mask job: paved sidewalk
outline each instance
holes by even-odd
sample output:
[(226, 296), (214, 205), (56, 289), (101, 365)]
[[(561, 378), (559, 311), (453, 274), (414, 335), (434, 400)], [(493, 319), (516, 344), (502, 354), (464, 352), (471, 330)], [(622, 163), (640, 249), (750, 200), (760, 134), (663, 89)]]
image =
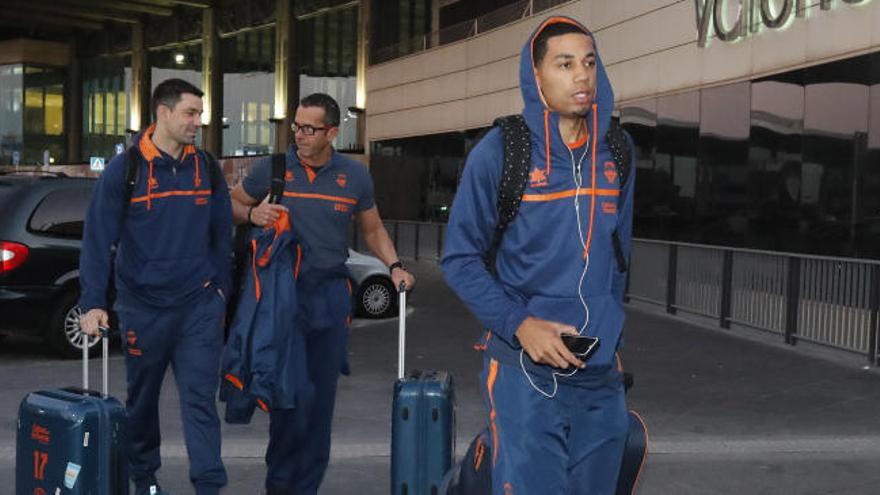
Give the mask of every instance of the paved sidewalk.
[[(876, 494), (880, 481), (880, 372), (861, 369), (859, 361), (811, 356), (781, 345), (737, 337), (720, 330), (703, 328), (639, 309), (630, 307), (623, 364), (635, 374), (636, 384), (629, 397), (630, 406), (640, 411), (651, 429), (652, 452), (641, 480), (639, 494)], [(353, 376), (341, 379), (330, 466), (321, 494), (388, 494), (389, 475), (390, 402), (397, 361), (397, 320), (373, 322), (357, 321), (349, 344)], [(414, 263), (419, 282), (410, 304), (407, 368), (441, 368), (451, 371), (456, 379), (458, 451), (462, 452), (484, 421), (484, 409), (476, 384), (481, 357), (471, 349), (480, 327), (446, 287), (434, 263)], [(27, 391), (79, 380), (79, 362), (48, 359), (29, 342), (0, 341), (0, 379), (4, 385), (0, 407), (0, 480), (13, 480), (15, 416), (18, 402)], [(224, 426), (224, 453), (231, 482), (226, 494), (259, 494), (265, 472), (262, 459), (267, 437), (267, 419), (259, 413), (249, 426)], [(171, 377), (161, 400), (165, 464), (159, 475), (165, 487), (175, 494), (190, 493), (175, 390)], [(112, 357), (112, 393), (124, 398), (123, 361), (119, 353)], [(0, 494), (12, 494), (12, 482), (0, 483)]]

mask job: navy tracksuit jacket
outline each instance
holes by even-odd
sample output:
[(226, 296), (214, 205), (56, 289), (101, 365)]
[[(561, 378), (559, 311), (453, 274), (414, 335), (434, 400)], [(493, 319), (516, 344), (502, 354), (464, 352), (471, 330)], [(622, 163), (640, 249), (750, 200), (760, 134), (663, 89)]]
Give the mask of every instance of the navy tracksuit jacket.
[[(589, 33), (581, 24), (567, 17), (552, 17), (543, 22), (522, 47), (520, 62), (520, 85), (525, 105), (523, 113), (531, 135), (531, 163), (529, 179), (518, 214), (505, 231), (496, 259), (496, 278), (483, 265), (498, 222), (497, 199), (504, 152), (499, 128), (491, 130), (469, 154), (451, 212), (441, 265), (448, 283), (490, 331), (485, 342), (485, 366), (482, 376), (494, 445), (493, 493), (592, 494), (613, 493), (625, 438), (627, 420), (620, 373), (615, 361), (624, 321), (622, 301), (626, 275), (618, 272), (611, 235), (617, 229), (627, 259), (631, 234), (634, 165), (625, 187), (621, 189), (617, 167), (605, 140), (614, 104), (612, 88), (595, 47), (597, 69), (594, 105), (585, 119), (588, 139), (580, 143), (565, 143), (559, 129), (559, 115), (545, 106), (535, 78), (532, 57), (532, 41), (548, 24), (570, 23)], [(514, 337), (519, 325), (529, 316), (572, 325), (584, 334), (601, 338), (600, 348), (589, 359), (587, 368), (574, 374), (532, 362)]]
[[(83, 311), (106, 307), (110, 273), (115, 272), (116, 301), (114, 307), (119, 317), (127, 368), (127, 409), (131, 474), (139, 494), (155, 481), (155, 473), (160, 468), (158, 398), (167, 367), (172, 366), (179, 391), (184, 430), (190, 461), (190, 478), (198, 494), (214, 494), (228, 481), (220, 457), (220, 429), (214, 399), (218, 384), (217, 373), (223, 338), (224, 298), (230, 285), (231, 209), (227, 185), (219, 170), (212, 176), (207, 154), (186, 145), (179, 160), (158, 150), (151, 140), (155, 125), (135, 137), (134, 146), (138, 149), (137, 182), (127, 205), (125, 180), (128, 152), (116, 156), (99, 179), (86, 220), (80, 265), (82, 294), (79, 302)], [(115, 257), (115, 270), (110, 268)]]

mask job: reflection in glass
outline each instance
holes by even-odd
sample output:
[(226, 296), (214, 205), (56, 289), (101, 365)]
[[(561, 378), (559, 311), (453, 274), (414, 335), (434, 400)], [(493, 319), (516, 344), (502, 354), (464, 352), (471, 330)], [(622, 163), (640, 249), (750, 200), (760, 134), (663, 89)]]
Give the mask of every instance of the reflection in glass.
[(112, 56), (89, 59), (82, 62), (83, 129), (80, 161), (86, 161), (90, 156), (112, 157), (118, 144), (125, 145), (129, 124), (131, 93), (131, 77), (130, 56)]
[(658, 98), (657, 107), (658, 122), (655, 157), (655, 176), (659, 193), (656, 198), (661, 202), (654, 207), (669, 215), (664, 222), (667, 238), (682, 240), (694, 240), (697, 230), (695, 203), (697, 157), (698, 153), (700, 93), (695, 91)]
[(223, 141), (222, 156), (237, 156), (273, 153), (276, 127), (270, 122), (275, 96), (275, 28), (269, 27), (241, 32), (221, 40), (223, 81)]
[(23, 67), (20, 63), (12, 65), (0, 65), (0, 165), (11, 165), (13, 161), (13, 153), (17, 152), (20, 159), (23, 142), (23, 118), (22, 114), (23, 86)]
[(833, 251), (848, 255), (855, 254), (863, 218), (862, 204), (861, 177), (865, 169), (865, 161), (867, 143), (869, 88), (866, 80), (870, 72), (867, 56), (805, 69), (805, 116), (804, 165), (815, 169), (819, 176), (818, 205), (819, 223), (808, 232), (808, 239), (814, 251), (821, 252)]
[(751, 172), (748, 161), (750, 116), (749, 112), (750, 104), (749, 83), (740, 83), (701, 90), (700, 117), (699, 177), (696, 183), (693, 197), (697, 230), (690, 237), (703, 243), (707, 239), (726, 245), (743, 246), (746, 241), (749, 219), (757, 215), (748, 199), (748, 179)]

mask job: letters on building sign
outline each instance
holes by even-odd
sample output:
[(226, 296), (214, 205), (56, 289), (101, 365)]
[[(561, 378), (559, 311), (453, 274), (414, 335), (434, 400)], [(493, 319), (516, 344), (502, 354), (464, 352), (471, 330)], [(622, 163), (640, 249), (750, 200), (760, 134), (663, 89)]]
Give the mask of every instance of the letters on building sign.
[[(805, 16), (808, 3), (812, 4), (812, 0), (694, 0), (699, 47), (705, 47), (708, 41), (710, 29), (714, 29), (715, 35), (722, 41), (731, 42), (758, 32), (762, 24), (770, 29), (777, 29), (785, 25), (792, 16), (801, 17)], [(869, 1), (867, 0), (819, 0), (820, 9), (826, 11), (841, 3), (857, 4)], [(737, 11), (736, 18), (732, 25), (727, 25), (725, 13), (730, 6), (736, 6)]]

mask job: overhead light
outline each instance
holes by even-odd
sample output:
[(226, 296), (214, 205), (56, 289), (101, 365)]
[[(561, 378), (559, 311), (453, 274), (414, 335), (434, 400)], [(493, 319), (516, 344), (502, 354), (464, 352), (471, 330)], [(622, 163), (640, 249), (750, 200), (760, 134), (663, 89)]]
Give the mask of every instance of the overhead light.
[(185, 61), (185, 57), (183, 53), (176, 53), (174, 56), (174, 60), (178, 65), (182, 65)]

